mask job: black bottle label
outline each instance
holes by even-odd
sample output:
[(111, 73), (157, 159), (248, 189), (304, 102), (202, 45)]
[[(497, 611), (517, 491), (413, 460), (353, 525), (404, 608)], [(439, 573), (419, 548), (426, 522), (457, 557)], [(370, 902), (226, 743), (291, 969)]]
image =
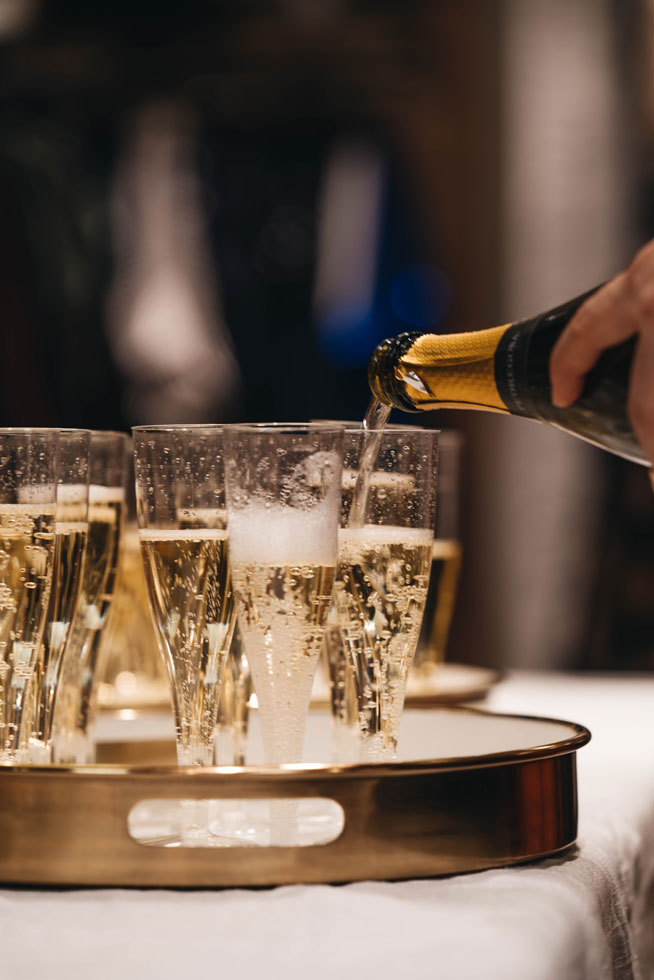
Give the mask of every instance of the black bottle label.
[(635, 343), (633, 339), (607, 350), (588, 374), (580, 397), (570, 407), (558, 408), (552, 405), (549, 375), (549, 358), (555, 342), (576, 311), (593, 290), (537, 317), (514, 324), (507, 329), (498, 346), (495, 357), (495, 376), (499, 392), (510, 413), (547, 422), (630, 459), (643, 460), (643, 452), (634, 435), (626, 410), (628, 379)]
[(596, 290), (594, 289), (541, 315), (516, 322), (507, 329), (498, 346), (495, 358), (495, 373), (498, 390), (508, 409), (513, 414), (551, 422), (551, 388), (549, 378), (549, 358), (553, 346), (562, 331), (582, 304)]

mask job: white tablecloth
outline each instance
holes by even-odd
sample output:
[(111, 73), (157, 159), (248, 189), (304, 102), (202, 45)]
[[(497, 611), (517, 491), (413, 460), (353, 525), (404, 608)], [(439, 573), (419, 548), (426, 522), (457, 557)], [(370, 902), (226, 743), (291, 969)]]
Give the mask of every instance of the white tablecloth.
[(491, 695), (488, 706), (498, 710), (547, 715), (580, 722), (592, 729), (593, 741), (579, 752), (580, 835), (577, 849), (564, 857), (527, 866), (437, 880), (205, 892), (0, 889), (0, 976), (13, 979), (45, 977), (60, 980), (82, 977), (96, 980), (230, 976), (286, 978), (438, 978), (444, 980), (622, 980), (654, 977), (654, 678), (594, 677), (520, 674), (503, 681)]

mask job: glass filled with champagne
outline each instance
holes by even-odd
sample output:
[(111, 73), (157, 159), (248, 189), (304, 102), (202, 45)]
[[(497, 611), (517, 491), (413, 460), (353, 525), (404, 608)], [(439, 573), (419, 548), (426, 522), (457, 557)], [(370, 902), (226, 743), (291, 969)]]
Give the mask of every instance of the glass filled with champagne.
[(45, 626), (55, 559), (55, 518), (59, 432), (55, 429), (0, 429), (0, 763), (20, 761), (21, 747), (27, 740), (22, 724), (29, 724), (29, 716), (25, 709), (29, 688)]
[(455, 605), (462, 557), (462, 552), (459, 531), (459, 479), (462, 435), (454, 430), (441, 430), (439, 440), (437, 495), (438, 502), (432, 556), (430, 581), (421, 631), (413, 666), (423, 680), (429, 682), (437, 678), (438, 667), (445, 659), (450, 626)]
[(392, 427), (377, 431), (358, 428), (345, 430), (343, 459), (346, 476), (342, 510), (348, 515), (339, 532), (338, 567), (334, 596), (345, 649), (352, 665), (357, 699), (362, 761), (382, 761), (394, 759), (408, 673), (417, 646), (429, 582), (435, 513), (438, 431)]
[(110, 613), (115, 586), (125, 507), (125, 487), (130, 440), (126, 433), (92, 430), (89, 457), (88, 530), (86, 552), (77, 614), (72, 623), (64, 652), (54, 711), (52, 753), (55, 762), (81, 764), (93, 761), (94, 749), (90, 727), (97, 670), (105, 629)]
[[(332, 594), (336, 563), (341, 481), (342, 428), (316, 424), (225, 426), (227, 504), (231, 563), (240, 630), (257, 697), (265, 763), (278, 764), (301, 761), (305, 725), (315, 670), (322, 646)], [(283, 806), (271, 815), (271, 841), (277, 845), (294, 841), (295, 808)]]
[[(323, 648), (323, 655), (329, 687), (332, 724), (332, 759), (337, 762), (357, 762), (361, 752), (357, 699), (353, 666), (345, 646), (336, 604), (333, 600), (328, 619)], [(317, 420), (318, 421), (342, 426), (347, 430), (344, 436), (344, 465), (342, 473), (342, 488), (340, 526), (345, 529), (351, 521), (355, 491), (358, 483), (362, 502), (367, 494), (367, 488), (378, 448), (376, 444), (383, 431), (407, 428), (403, 426), (385, 424), (385, 419), (377, 420), (378, 428), (373, 420), (363, 426), (368, 432), (365, 447), (356, 459), (360, 466), (370, 456), (370, 474), (361, 476), (361, 469), (353, 469), (350, 465), (350, 430), (354, 435), (357, 453), (362, 424), (352, 420)]]
[(52, 730), (55, 704), (64, 651), (79, 604), (88, 535), (88, 496), (90, 431), (79, 429), (59, 429), (59, 452), (55, 520), (55, 551), (53, 579), (44, 632), (31, 683), (31, 733), (28, 750), (30, 762), (42, 764), (52, 760)]
[(140, 542), (150, 606), (160, 648), (170, 681), (176, 730), (177, 755), (180, 766), (210, 766), (214, 760), (214, 741), (221, 686), (235, 623), (235, 617), (227, 543), (227, 528), (224, 490), (223, 429), (215, 425), (135, 427), (134, 432), (137, 508)]

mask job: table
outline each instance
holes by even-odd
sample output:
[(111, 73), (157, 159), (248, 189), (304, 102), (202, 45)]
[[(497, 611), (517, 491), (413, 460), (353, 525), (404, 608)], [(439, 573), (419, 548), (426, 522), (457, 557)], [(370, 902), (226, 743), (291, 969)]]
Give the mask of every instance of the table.
[(546, 715), (580, 722), (592, 729), (593, 741), (579, 752), (580, 833), (577, 847), (563, 857), (530, 865), (445, 879), (360, 883), (338, 886), (297, 886), (272, 889), (180, 892), (169, 891), (0, 889), (0, 931), (2, 975), (16, 980), (46, 976), (55, 980), (83, 977), (97, 980), (226, 976), (304, 978), (429, 978), (449, 980), (643, 980), (654, 976), (654, 677), (523, 674), (511, 675), (494, 689), (487, 704), (493, 710)]

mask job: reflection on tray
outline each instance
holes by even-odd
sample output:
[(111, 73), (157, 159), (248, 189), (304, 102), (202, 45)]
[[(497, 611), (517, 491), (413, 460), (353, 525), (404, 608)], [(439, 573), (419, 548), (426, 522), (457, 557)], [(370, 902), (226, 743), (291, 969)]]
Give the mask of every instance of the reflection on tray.
[[(464, 703), (484, 699), (502, 676), (501, 671), (476, 666), (451, 663), (434, 665), (425, 664), (418, 670), (410, 671), (405, 702), (407, 706), (421, 706)], [(131, 683), (122, 685), (101, 684), (98, 696), (98, 707), (105, 712), (129, 709), (150, 711), (160, 709), (170, 712), (171, 702), (167, 683), (137, 678), (132, 675), (134, 679)], [(319, 670), (316, 675), (311, 700), (313, 707), (325, 707), (329, 701), (329, 690), (325, 671)]]
[(171, 698), (169, 685), (166, 679), (161, 680), (144, 677), (131, 672), (123, 671), (113, 684), (103, 683), (99, 684), (97, 703), (100, 711), (113, 711), (129, 709), (142, 710), (171, 709)]
[(410, 671), (408, 680), (405, 703), (412, 706), (436, 704), (454, 704), (482, 700), (488, 695), (491, 689), (501, 678), (501, 672), (492, 669), (469, 665), (450, 663), (424, 664), (419, 671)]
[[(494, 684), (498, 682), (502, 676), (499, 671), (475, 666), (450, 663), (443, 663), (437, 665), (425, 664), (418, 670), (410, 672), (406, 692), (405, 705), (414, 707), (444, 704), (455, 704), (481, 700), (487, 696)], [(329, 701), (329, 690), (326, 675), (321, 671), (317, 671), (312, 694), (312, 706), (326, 706)]]

